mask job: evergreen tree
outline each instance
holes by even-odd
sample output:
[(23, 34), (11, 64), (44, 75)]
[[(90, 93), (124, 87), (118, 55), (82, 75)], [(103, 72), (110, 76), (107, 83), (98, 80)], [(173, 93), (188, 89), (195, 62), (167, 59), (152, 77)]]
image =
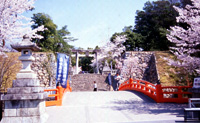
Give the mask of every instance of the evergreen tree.
[(136, 13), (137, 15), (135, 21), (135, 29), (134, 27), (135, 32), (140, 34), (143, 36), (142, 47), (145, 50), (168, 50), (171, 45), (171, 43), (167, 40), (166, 36), (167, 32), (168, 34), (167, 29), (169, 29), (171, 25), (172, 26), (176, 24), (176, 19), (177, 13), (173, 8), (174, 5), (180, 5), (177, 3), (175, 3), (164, 0), (158, 0), (160, 1), (146, 2), (142, 12), (138, 10)]
[(75, 39), (73, 37), (69, 37), (67, 36), (71, 34), (70, 33), (67, 29), (67, 27), (66, 25), (61, 28), (60, 30), (57, 30), (57, 26), (53, 21), (49, 15), (42, 13), (38, 13), (33, 15), (32, 20), (35, 24), (34, 23), (31, 27), (34, 29), (41, 25), (44, 25), (45, 30), (43, 32), (39, 32), (37, 33), (41, 35), (45, 38), (38, 40), (40, 39), (32, 39), (33, 42), (37, 43), (38, 46), (42, 48), (42, 51), (51, 51), (55, 52), (70, 53), (70, 51), (69, 49), (73, 47), (66, 42), (70, 41), (74, 41)]
[(117, 33), (113, 34), (111, 38), (111, 42), (114, 42), (114, 40), (116, 37), (122, 35), (120, 36), (126, 35), (126, 41), (122, 44), (126, 47), (126, 51), (139, 51), (137, 50), (142, 49), (142, 42), (144, 39), (144, 37), (140, 34), (133, 31), (132, 26), (128, 26), (130, 27), (126, 27), (122, 30), (124, 31), (120, 33)]

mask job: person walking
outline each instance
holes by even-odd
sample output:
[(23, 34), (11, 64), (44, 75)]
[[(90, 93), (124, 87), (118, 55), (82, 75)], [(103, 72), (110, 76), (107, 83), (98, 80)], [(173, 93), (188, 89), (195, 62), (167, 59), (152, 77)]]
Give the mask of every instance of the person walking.
[(95, 80), (94, 82), (94, 90), (92, 91), (97, 91), (97, 84)]
[(108, 76), (108, 81), (109, 91), (113, 91), (112, 82), (111, 73), (109, 73)]
[(117, 86), (115, 90), (117, 91), (119, 88), (120, 84), (121, 76), (117, 73), (115, 77), (114, 78), (116, 82), (116, 86)]

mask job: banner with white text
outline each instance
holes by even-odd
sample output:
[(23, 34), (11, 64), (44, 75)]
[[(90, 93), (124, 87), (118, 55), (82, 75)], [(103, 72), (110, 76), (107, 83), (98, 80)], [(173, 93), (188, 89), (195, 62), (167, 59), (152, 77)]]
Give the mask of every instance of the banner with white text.
[(69, 56), (66, 55), (61, 53), (58, 53), (57, 56), (57, 68), (56, 81), (56, 85), (59, 81), (60, 82), (62, 87), (65, 88), (67, 87), (68, 71), (69, 71)]

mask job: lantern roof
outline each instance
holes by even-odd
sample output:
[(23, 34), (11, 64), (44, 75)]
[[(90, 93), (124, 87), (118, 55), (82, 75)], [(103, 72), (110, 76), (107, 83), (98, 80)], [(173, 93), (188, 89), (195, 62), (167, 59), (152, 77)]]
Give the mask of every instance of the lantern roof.
[(21, 42), (11, 45), (12, 48), (18, 51), (21, 51), (23, 49), (29, 49), (33, 51), (38, 51), (42, 48), (40, 48), (34, 43), (30, 41), (30, 38), (27, 34), (23, 36), (23, 40)]

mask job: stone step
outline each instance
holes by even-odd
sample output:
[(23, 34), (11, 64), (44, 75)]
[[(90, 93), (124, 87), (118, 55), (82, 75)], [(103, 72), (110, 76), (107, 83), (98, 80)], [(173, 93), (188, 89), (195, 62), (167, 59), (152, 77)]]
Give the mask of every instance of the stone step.
[(98, 90), (101, 91), (108, 91), (109, 89), (109, 87), (107, 83), (106, 84), (106, 80), (107, 76), (106, 75), (94, 74), (79, 74), (72, 76), (71, 82), (72, 81), (71, 85), (73, 93), (75, 91), (93, 91), (94, 83), (94, 81), (96, 81)]

